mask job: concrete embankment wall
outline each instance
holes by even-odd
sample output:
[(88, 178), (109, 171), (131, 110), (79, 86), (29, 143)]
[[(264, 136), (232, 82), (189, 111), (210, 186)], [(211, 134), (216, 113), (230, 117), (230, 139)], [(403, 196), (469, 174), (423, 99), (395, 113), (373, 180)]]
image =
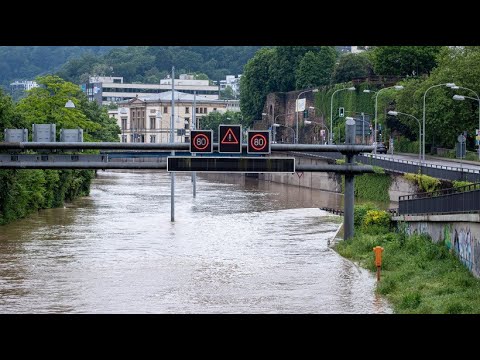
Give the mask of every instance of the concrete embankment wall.
[[(267, 174), (260, 174), (259, 179), (263, 180), (310, 188), (315, 189), (341, 193), (342, 175), (334, 173), (320, 172), (299, 172), (294, 174), (275, 173)], [(405, 179), (402, 175), (392, 174), (387, 174), (384, 176), (392, 176), (392, 182), (389, 191), (390, 202), (398, 202), (399, 196), (418, 192), (417, 186), (411, 182)], [(301, 164), (311, 164), (315, 165), (330, 164), (335, 163), (331, 160), (321, 158), (296, 156), (296, 165)], [(288, 156), (286, 153), (284, 156)]]
[(448, 249), (456, 254), (461, 261), (472, 273), (475, 277), (480, 278), (480, 214), (451, 214), (447, 215), (407, 215), (394, 217), (394, 220), (404, 222), (407, 234), (428, 234), (434, 242), (443, 242)]

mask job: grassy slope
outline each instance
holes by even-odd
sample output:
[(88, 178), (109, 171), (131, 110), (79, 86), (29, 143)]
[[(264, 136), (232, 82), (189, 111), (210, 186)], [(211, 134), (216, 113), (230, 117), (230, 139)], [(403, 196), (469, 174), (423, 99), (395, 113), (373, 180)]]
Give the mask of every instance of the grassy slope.
[(359, 261), (361, 265), (375, 272), (373, 247), (379, 245), (385, 248), (383, 259), (382, 277), (377, 289), (378, 293), (385, 295), (392, 304), (396, 313), (480, 313), (480, 280), (475, 278), (443, 244), (434, 244), (427, 237), (415, 235), (410, 237), (377, 228), (370, 234), (363, 234), (358, 231), (353, 241), (341, 241), (336, 245), (336, 249), (342, 256)]

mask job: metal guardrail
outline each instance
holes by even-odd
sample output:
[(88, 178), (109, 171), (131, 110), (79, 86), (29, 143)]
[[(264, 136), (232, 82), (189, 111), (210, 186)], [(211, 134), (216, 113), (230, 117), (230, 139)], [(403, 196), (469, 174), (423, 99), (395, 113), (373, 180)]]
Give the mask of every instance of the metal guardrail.
[(398, 215), (429, 214), (463, 213), (480, 212), (480, 183), (478, 183), (456, 188), (446, 189), (416, 194), (405, 195), (399, 197), (399, 204)]
[[(379, 166), (388, 171), (400, 173), (419, 173), (440, 179), (450, 181), (468, 181), (473, 183), (480, 182), (480, 171), (476, 170), (459, 167), (446, 166), (431, 164), (422, 164), (416, 161), (412, 161), (379, 156), (374, 157), (370, 155), (361, 154), (356, 156), (356, 161), (367, 165)], [(342, 154), (333, 152), (318, 152), (314, 154), (310, 153), (297, 153), (310, 156), (331, 159), (343, 159)]]
[(457, 167), (429, 164), (422, 164), (417, 162), (399, 159), (395, 159), (378, 156), (375, 157), (363, 154), (356, 157), (357, 161), (362, 163), (381, 167), (387, 170), (402, 173), (419, 173), (440, 179), (451, 181), (467, 181), (475, 183), (480, 181), (480, 171), (461, 167)]

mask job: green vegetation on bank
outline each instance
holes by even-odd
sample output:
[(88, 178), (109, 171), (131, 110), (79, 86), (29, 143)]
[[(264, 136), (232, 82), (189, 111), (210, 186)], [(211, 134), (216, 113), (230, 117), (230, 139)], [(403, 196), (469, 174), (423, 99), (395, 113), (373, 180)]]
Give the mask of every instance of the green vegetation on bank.
[[(354, 185), (354, 191), (355, 197), (370, 201), (389, 202), (390, 200), (389, 189), (392, 182), (392, 177), (381, 168), (373, 165), (374, 173), (372, 173), (355, 176)], [(335, 164), (345, 164), (345, 159), (337, 159)], [(345, 185), (345, 180), (342, 175), (342, 193), (344, 193)]]
[(403, 175), (405, 179), (406, 179), (415, 183), (418, 187), (421, 192), (429, 192), (437, 190), (440, 188), (441, 182), (439, 179), (422, 174), (417, 174), (407, 173)]
[[(78, 86), (67, 82), (55, 76), (45, 76), (37, 79), (41, 87), (32, 89), (25, 98), (14, 104), (11, 98), (0, 91), (0, 141), (3, 140), (3, 128), (27, 128), (31, 139), (32, 124), (56, 123), (57, 139), (61, 128), (84, 128), (84, 141), (118, 141), (118, 135), (120, 131), (114, 119), (108, 117), (107, 110), (99, 106), (94, 102), (89, 102)], [(62, 206), (65, 201), (70, 201), (79, 196), (89, 195), (90, 185), (95, 173), (91, 170), (0, 170), (0, 225), (16, 220), (40, 209)], [(68, 109), (63, 106), (69, 98), (75, 103), (75, 109)]]
[(421, 235), (408, 236), (404, 231), (395, 232), (391, 226), (389, 214), (383, 211), (376, 210), (374, 206), (369, 204), (355, 207), (355, 238), (337, 243), (335, 249), (343, 256), (357, 262), (374, 273), (375, 269), (373, 247), (378, 246), (384, 247), (381, 278), (376, 291), (387, 298), (392, 303), (395, 313), (480, 313), (480, 283), (444, 244), (435, 244), (427, 236)]

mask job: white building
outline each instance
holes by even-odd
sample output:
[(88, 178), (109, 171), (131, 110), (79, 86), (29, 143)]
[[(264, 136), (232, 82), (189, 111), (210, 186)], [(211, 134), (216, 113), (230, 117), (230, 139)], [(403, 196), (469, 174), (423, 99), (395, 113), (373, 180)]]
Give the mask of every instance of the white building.
[(32, 90), (30, 89), (40, 86), (35, 82), (37, 81), (16, 81), (10, 84), (11, 90)]
[[(161, 79), (159, 84), (146, 84), (124, 83), (122, 77), (90, 77), (90, 83), (81, 85), (82, 90), (87, 93), (89, 100), (96, 101), (100, 104), (107, 105), (111, 103), (116, 103), (138, 97), (153, 96), (170, 91), (172, 86), (172, 78)], [(218, 86), (210, 85), (209, 80), (194, 80), (192, 75), (181, 74), (179, 79), (175, 79), (175, 89), (184, 93), (194, 94), (195, 91), (198, 96), (203, 96), (209, 99), (215, 100), (219, 98), (219, 91)]]
[[(172, 92), (169, 91), (149, 97), (140, 97), (120, 102), (118, 110), (109, 111), (109, 115), (117, 120), (117, 123), (121, 129), (120, 139), (122, 142), (167, 143), (170, 141), (170, 126), (172, 113), (171, 108)], [(189, 142), (190, 130), (192, 128), (194, 95), (177, 91), (175, 91), (175, 104), (174, 137), (174, 142)], [(196, 128), (201, 130), (202, 126), (202, 117), (212, 112), (224, 113), (227, 111), (239, 111), (239, 100), (226, 100), (210, 99), (205, 96), (196, 96), (195, 102)]]
[(240, 94), (240, 79), (242, 75), (240, 74), (236, 76), (234, 75), (227, 75), (225, 80), (220, 80), (220, 90), (225, 90), (227, 86), (231, 88), (236, 99), (237, 98), (238, 98)]

